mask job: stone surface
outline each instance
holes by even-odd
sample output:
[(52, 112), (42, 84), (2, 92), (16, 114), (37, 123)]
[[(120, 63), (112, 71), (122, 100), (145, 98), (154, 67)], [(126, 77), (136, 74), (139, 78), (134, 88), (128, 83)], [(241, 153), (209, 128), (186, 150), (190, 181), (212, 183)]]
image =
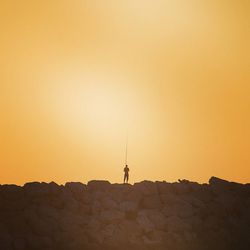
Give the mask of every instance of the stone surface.
[(114, 223), (122, 220), (123, 218), (124, 220), (125, 215), (124, 213), (119, 211), (113, 210), (105, 210), (100, 213), (100, 220), (104, 223)]
[(0, 249), (7, 250), (31, 250), (35, 249), (52, 250), (97, 250), (101, 249), (112, 250), (118, 249), (155, 250), (167, 249), (174, 250), (236, 250), (249, 250), (250, 242), (249, 234), (250, 230), (250, 184), (241, 184), (227, 181), (213, 176), (207, 184), (200, 184), (186, 180), (180, 180), (174, 183), (144, 181), (133, 185), (111, 184), (107, 181), (90, 181), (87, 185), (77, 182), (67, 182), (64, 186), (54, 183), (34, 182), (25, 184), (22, 188), (16, 185), (0, 185)]

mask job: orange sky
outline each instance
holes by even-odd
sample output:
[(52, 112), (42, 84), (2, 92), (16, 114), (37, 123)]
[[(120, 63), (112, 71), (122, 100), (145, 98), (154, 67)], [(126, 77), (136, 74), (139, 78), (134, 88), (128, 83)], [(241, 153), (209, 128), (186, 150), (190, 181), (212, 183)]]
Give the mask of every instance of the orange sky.
[(1, 0), (0, 7), (0, 164), (1, 169), (0, 183), (13, 183), (22, 184), (29, 181), (54, 181), (61, 183), (68, 181), (77, 181), (86, 182), (92, 179), (107, 179), (113, 182), (122, 182), (126, 136), (127, 129), (129, 136), (129, 147), (128, 158), (132, 183), (146, 179), (174, 181), (181, 178), (202, 182), (207, 182), (212, 175), (240, 182), (250, 182), (250, 68), (250, 2), (246, 0), (193, 0), (189, 1), (163, 0), (111, 0), (105, 1), (81, 0), (51, 0), (37, 1), (29, 0), (17, 1)]

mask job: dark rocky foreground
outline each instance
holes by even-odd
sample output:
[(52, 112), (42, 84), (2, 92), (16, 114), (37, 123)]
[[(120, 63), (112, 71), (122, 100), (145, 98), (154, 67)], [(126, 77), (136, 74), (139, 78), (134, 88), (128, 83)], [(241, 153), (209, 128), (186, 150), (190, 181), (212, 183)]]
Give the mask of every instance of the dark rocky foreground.
[(111, 184), (106, 181), (91, 181), (86, 185), (79, 183), (66, 183), (65, 186), (60, 186), (53, 182), (48, 184), (35, 182), (26, 184), (22, 187), (14, 185), (0, 185), (0, 250), (31, 250), (35, 249), (50, 250), (120, 249), (131, 249), (139, 250), (143, 249), (190, 250), (215, 249), (250, 250), (250, 184), (244, 185), (225, 181), (212, 176), (208, 184), (200, 184), (184, 180), (177, 183), (157, 182), (144, 181), (133, 185)]

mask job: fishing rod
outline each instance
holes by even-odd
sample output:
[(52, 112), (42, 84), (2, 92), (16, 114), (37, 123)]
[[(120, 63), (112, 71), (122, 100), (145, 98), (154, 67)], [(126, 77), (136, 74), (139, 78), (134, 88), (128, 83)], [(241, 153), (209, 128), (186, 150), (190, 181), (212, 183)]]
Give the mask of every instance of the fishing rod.
[(126, 144), (125, 157), (125, 165), (127, 165), (128, 157), (128, 133), (127, 131), (126, 138)]

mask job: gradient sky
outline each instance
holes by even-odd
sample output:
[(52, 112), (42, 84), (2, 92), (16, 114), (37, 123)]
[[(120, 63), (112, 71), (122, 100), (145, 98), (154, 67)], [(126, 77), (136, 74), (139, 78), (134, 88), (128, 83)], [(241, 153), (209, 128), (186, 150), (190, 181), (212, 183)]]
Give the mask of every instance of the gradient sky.
[(86, 182), (92, 179), (107, 179), (113, 182), (122, 182), (126, 137), (128, 130), (128, 161), (131, 172), (131, 183), (146, 179), (176, 181), (179, 177), (204, 183), (213, 175), (230, 180), (250, 183), (250, 2), (246, 0), (191, 0), (187, 1), (169, 0), (103, 0), (46, 0), (42, 1), (26, 0), (1, 0), (0, 5), (0, 158), (0, 183), (13, 183), (22, 184), (29, 181), (54, 181), (60, 183), (68, 181), (77, 181)]

